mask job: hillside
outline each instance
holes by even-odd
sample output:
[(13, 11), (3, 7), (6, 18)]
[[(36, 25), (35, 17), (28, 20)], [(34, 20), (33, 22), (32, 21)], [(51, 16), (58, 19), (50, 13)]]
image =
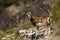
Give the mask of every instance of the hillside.
[[(25, 30), (29, 29), (28, 30), (31, 28), (34, 29), (32, 28), (36, 28), (36, 26), (34, 26), (27, 15), (27, 13), (31, 12), (34, 17), (37, 16), (50, 16), (48, 17), (52, 18), (52, 23), (51, 23), (53, 27), (53, 30), (54, 32), (51, 36), (54, 37), (52, 40), (56, 40), (54, 38), (58, 39), (56, 38), (58, 37), (59, 39), (60, 36), (57, 35), (60, 35), (60, 30), (59, 32), (60, 28), (59, 25), (60, 27), (60, 14), (59, 16), (60, 12), (60, 8), (59, 10), (60, 5), (60, 1), (58, 0), (8, 0), (10, 1), (6, 0), (0, 0), (0, 39), (3, 40), (1, 39), (8, 36), (6, 35), (11, 35), (12, 34), (13, 35), (12, 38), (10, 37), (8, 38), (5, 40), (9, 40), (9, 39), (10, 38), (10, 40), (14, 40), (17, 39), (15, 40), (20, 40), (19, 36), (20, 37), (17, 32), (19, 32), (17, 31), (24, 29), (22, 30), (27, 29)], [(24, 38), (27, 39), (24, 37), (23, 37), (20, 39), (24, 40)], [(56, 31), (55, 28), (55, 27), (57, 27)], [(44, 38), (42, 39), (44, 40)], [(38, 40), (40, 40), (39, 38)], [(5, 34), (4, 35), (4, 33), (5, 33)], [(58, 36), (55, 36), (56, 35)], [(50, 36), (49, 36), (49, 37), (50, 37)]]

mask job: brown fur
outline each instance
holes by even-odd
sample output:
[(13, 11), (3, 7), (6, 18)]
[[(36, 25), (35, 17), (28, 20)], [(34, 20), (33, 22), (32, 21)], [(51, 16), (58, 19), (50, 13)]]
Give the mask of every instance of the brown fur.
[(35, 16), (37, 17), (33, 17), (33, 22), (37, 23), (38, 22), (42, 22), (45, 27), (47, 25), (47, 21), (46, 21), (48, 17), (46, 16), (37, 16), (39, 17)]
[(27, 15), (30, 15), (30, 20), (32, 18), (34, 20), (32, 20), (35, 24), (39, 22), (43, 23), (43, 26), (47, 26), (47, 20), (48, 16), (33, 16), (31, 13), (31, 12)]

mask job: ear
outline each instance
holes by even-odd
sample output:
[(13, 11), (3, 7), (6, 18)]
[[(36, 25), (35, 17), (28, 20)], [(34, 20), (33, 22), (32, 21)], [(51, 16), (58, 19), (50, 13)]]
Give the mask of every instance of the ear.
[(32, 14), (31, 13), (31, 12), (27, 12), (27, 16)]
[(30, 19), (31, 17), (31, 12), (29, 12), (26, 14)]

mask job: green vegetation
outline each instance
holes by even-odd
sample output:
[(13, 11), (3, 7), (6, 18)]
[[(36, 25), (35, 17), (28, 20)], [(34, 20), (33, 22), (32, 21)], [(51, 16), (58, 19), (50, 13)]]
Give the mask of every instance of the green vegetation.
[(7, 33), (1, 30), (0, 31), (0, 38), (4, 37), (6, 34)]
[(53, 20), (54, 23), (56, 24), (60, 24), (60, 0), (56, 0), (54, 4), (52, 5), (52, 9), (51, 16)]
[(55, 0), (55, 2), (52, 6), (51, 16), (53, 21), (52, 23), (55, 25), (59, 26), (58, 27), (56, 30), (55, 34), (58, 35), (60, 35), (60, 0)]

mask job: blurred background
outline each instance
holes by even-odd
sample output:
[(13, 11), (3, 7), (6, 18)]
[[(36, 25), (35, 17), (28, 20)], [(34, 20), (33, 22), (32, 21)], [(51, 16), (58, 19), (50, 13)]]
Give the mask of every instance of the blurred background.
[[(2, 40), (3, 37), (5, 37), (7, 35), (15, 34), (14, 36), (10, 37), (11, 39), (8, 38), (6, 40), (26, 40), (26, 38), (25, 37), (22, 37), (21, 39), (17, 34), (17, 33), (16, 33), (18, 29), (29, 29), (29, 28), (33, 28), (34, 27), (30, 21), (27, 15), (26, 15), (27, 12), (32, 12), (32, 14), (33, 16), (50, 16), (52, 18), (52, 23), (51, 24), (52, 24), (52, 26), (55, 26), (55, 27), (53, 27), (54, 28), (56, 27), (56, 29), (54, 30), (54, 33), (51, 35), (51, 37), (54, 37), (52, 40), (60, 40), (60, 0), (0, 0), (0, 38)], [(13, 38), (14, 38), (14, 39)], [(20, 39), (19, 39), (20, 38)]]

